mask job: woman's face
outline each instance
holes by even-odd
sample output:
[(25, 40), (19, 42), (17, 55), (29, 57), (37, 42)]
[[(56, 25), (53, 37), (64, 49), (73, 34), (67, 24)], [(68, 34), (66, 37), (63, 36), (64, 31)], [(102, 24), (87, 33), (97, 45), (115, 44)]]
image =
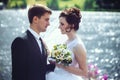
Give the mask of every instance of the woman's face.
[(66, 30), (67, 29), (69, 24), (67, 22), (65, 17), (60, 17), (59, 20), (60, 26), (59, 24), (59, 29), (60, 29), (62, 34), (66, 34), (67, 33)]

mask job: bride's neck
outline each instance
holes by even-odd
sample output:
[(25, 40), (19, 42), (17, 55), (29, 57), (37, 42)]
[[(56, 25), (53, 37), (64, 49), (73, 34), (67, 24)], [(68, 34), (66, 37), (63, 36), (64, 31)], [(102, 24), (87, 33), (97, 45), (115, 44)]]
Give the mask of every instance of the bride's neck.
[(77, 37), (75, 31), (74, 33), (70, 33), (66, 35), (68, 36), (68, 41), (72, 41), (73, 40)]

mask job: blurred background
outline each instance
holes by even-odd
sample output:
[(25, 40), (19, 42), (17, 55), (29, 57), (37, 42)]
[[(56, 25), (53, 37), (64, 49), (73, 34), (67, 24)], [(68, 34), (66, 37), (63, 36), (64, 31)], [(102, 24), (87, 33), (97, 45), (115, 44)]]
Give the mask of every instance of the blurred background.
[(81, 9), (81, 10), (88, 11), (120, 11), (120, 4), (119, 6), (120, 0), (0, 0), (0, 9), (25, 9), (26, 7), (31, 5), (37, 3), (43, 4), (49, 7), (54, 10), (62, 10), (62, 9), (74, 6)]
[(54, 44), (64, 42), (65, 39), (66, 41), (66, 36), (60, 34), (60, 32), (58, 28), (59, 24), (59, 20), (58, 18), (59, 14), (63, 9), (71, 7), (76, 7), (80, 9), (81, 11), (82, 16), (82, 20), (80, 24), (80, 28), (77, 32), (78, 36), (82, 39), (86, 47), (87, 51), (87, 60), (88, 64), (92, 64), (97, 66), (100, 72), (97, 80), (106, 80), (105, 78), (101, 79), (99, 78), (105, 77), (102, 75), (107, 75), (107, 80), (119, 80), (120, 78), (120, 0), (0, 0), (0, 80), (11, 80), (11, 44), (15, 37), (19, 35), (25, 31), (29, 26), (29, 24), (27, 16), (27, 11), (29, 7), (30, 6), (36, 3), (39, 3), (47, 6), (52, 9), (53, 13), (52, 13), (50, 21), (50, 25), (48, 28), (46, 33), (42, 33), (42, 36), (46, 42), (49, 48), (51, 49)]

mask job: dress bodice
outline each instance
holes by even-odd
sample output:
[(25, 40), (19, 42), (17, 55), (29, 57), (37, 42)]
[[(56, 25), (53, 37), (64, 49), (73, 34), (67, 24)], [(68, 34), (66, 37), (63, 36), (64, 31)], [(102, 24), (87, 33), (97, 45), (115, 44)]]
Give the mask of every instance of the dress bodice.
[(72, 63), (69, 65), (72, 66), (78, 67), (78, 64), (75, 58), (75, 56), (73, 52), (73, 49), (78, 45), (80, 45), (84, 47), (84, 49), (85, 49), (84, 45), (81, 39), (77, 37), (71, 41), (66, 43), (67, 45), (67, 49), (71, 51), (72, 52), (71, 57), (72, 55)]
[[(46, 80), (85, 80), (80, 76), (78, 76), (67, 71), (61, 68), (58, 68), (57, 65), (54, 71), (55, 72), (50, 72), (50, 73), (46, 75)], [(73, 52), (73, 50), (76, 46), (77, 48), (78, 43), (79, 45), (84, 47), (83, 43), (82, 43), (81, 39), (77, 38), (75, 38), (75, 39), (71, 41), (66, 43), (67, 45), (67, 49), (71, 51), (72, 61), (72, 62), (69, 66), (79, 67), (78, 66), (78, 64), (75, 58), (75, 56)]]

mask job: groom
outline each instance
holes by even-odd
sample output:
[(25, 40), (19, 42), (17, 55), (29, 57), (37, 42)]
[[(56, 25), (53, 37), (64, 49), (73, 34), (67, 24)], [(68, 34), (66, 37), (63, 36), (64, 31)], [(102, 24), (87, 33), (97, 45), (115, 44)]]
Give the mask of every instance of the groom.
[(45, 44), (44, 45), (42, 38), (41, 40), (40, 34), (41, 32), (45, 32), (47, 27), (48, 27), (49, 23), (49, 19), (51, 14), (51, 10), (45, 6), (36, 4), (38, 5), (33, 5), (33, 6), (29, 8), (28, 12), (28, 16), (30, 25), (29, 29), (23, 34), (15, 39), (12, 43), (11, 47), (12, 59), (12, 80), (45, 80), (45, 76), (47, 72), (52, 71), (54, 71), (55, 65), (56, 64), (47, 64), (47, 54)]

